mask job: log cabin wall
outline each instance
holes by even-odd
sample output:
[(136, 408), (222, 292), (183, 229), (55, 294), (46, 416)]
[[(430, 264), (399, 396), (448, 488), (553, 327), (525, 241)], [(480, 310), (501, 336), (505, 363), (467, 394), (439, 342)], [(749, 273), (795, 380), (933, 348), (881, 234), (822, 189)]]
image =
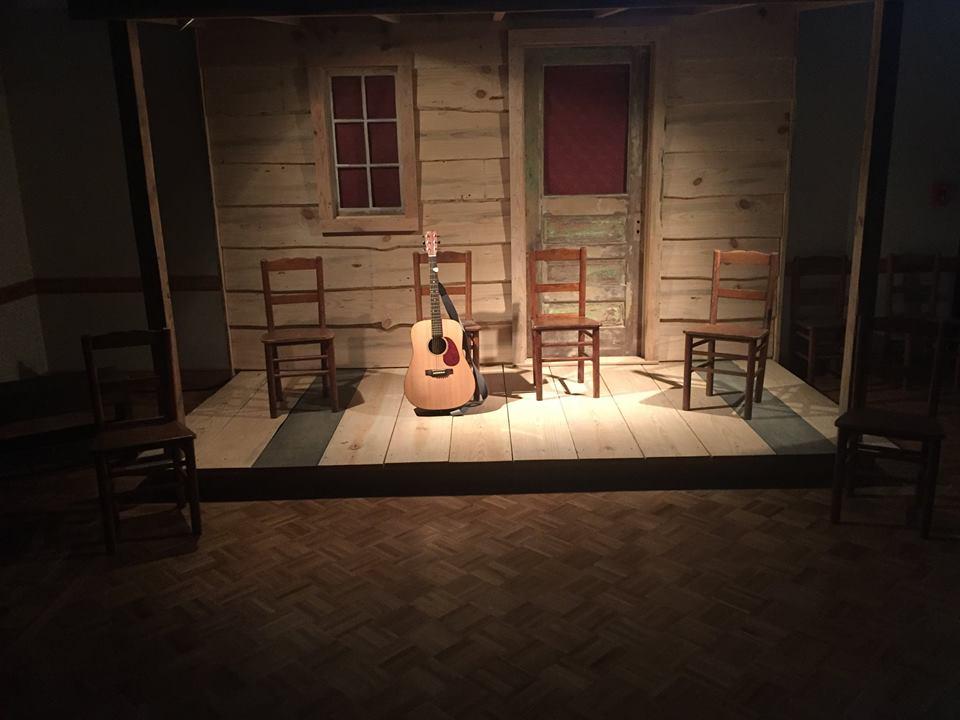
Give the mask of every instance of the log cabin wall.
[[(303, 22), (301, 27), (249, 20), (211, 22), (198, 32), (229, 327), (235, 365), (238, 369), (261, 368), (264, 362), (259, 338), (265, 324), (259, 269), (259, 259), (322, 254), (326, 267), (328, 323), (337, 330), (338, 364), (361, 367), (404, 365), (409, 357), (409, 327), (414, 320), (411, 253), (420, 246), (420, 234), (323, 235), (319, 228), (307, 67), (311, 42), (332, 43), (352, 50), (407, 49), (413, 56), (422, 227), (439, 231), (443, 249), (473, 250), (475, 318), (483, 325), (483, 361), (511, 360), (510, 228), (507, 93), (507, 30), (504, 22), (404, 19), (398, 24)], [(754, 8), (670, 19), (670, 41), (664, 164), (661, 317), (656, 353), (663, 359), (680, 358), (683, 321), (706, 319), (713, 247), (781, 250), (793, 81), (795, 13), (791, 8)]]

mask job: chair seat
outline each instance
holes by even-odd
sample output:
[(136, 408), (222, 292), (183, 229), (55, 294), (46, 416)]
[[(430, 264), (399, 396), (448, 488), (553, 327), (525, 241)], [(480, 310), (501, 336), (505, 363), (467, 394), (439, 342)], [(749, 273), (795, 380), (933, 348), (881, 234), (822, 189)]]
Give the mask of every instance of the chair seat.
[(334, 339), (336, 333), (325, 327), (306, 327), (304, 328), (277, 328), (262, 335), (261, 339), (262, 343), (279, 345), (288, 344), (312, 343)]
[(475, 332), (481, 330), (481, 325), (472, 319), (466, 318), (460, 320), (463, 327), (466, 332)]
[(108, 452), (124, 450), (135, 450), (161, 446), (168, 443), (192, 439), (196, 437), (194, 432), (181, 423), (176, 421), (163, 423), (136, 425), (98, 431), (93, 442), (93, 451), (98, 452)]
[(707, 323), (684, 328), (683, 332), (687, 335), (693, 335), (699, 337), (732, 340), (759, 340), (769, 335), (769, 330), (760, 325), (745, 323), (722, 323)]
[(836, 425), (839, 429), (883, 437), (910, 440), (931, 440), (945, 438), (945, 432), (940, 422), (935, 417), (870, 408), (851, 409), (836, 419)]
[(591, 318), (582, 316), (572, 317), (552, 317), (549, 315), (543, 315), (534, 319), (531, 325), (532, 330), (565, 330), (588, 329), (595, 329), (601, 327), (601, 322)]

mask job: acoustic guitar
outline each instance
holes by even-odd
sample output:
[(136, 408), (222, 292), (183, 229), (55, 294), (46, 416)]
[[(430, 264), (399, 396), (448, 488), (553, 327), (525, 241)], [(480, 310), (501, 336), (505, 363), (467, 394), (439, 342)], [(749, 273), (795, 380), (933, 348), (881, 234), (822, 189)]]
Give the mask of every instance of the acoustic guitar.
[(461, 324), (448, 318), (441, 318), (437, 255), (438, 241), (437, 232), (426, 232), (424, 246), (428, 258), (430, 277), (430, 319), (416, 322), (411, 330), (412, 355), (404, 382), (404, 393), (409, 402), (416, 407), (425, 410), (448, 410), (461, 407), (472, 399), (476, 385), (472, 370), (463, 347), (464, 332)]

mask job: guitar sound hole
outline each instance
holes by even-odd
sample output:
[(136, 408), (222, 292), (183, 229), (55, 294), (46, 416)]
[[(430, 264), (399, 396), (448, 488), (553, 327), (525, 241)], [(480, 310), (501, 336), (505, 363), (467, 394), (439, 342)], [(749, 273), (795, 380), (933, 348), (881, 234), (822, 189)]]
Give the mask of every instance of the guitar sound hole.
[(428, 344), (428, 347), (431, 353), (435, 355), (443, 355), (446, 349), (446, 342), (444, 338), (440, 337), (441, 338), (432, 338)]

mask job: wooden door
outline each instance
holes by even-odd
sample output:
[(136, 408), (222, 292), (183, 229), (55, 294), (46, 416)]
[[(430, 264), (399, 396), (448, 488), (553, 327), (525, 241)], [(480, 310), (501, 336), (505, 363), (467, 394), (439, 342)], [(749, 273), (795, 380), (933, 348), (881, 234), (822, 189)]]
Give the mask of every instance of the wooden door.
[[(529, 248), (588, 247), (587, 315), (602, 321), (601, 348), (604, 355), (637, 355), (641, 313), (642, 216), (641, 192), (648, 58), (643, 48), (556, 48), (529, 50), (525, 63), (524, 118), (526, 209), (526, 235)], [(576, 263), (557, 264), (541, 270), (545, 281), (575, 281)], [(544, 299), (543, 312), (575, 312), (575, 298), (547, 295)]]

